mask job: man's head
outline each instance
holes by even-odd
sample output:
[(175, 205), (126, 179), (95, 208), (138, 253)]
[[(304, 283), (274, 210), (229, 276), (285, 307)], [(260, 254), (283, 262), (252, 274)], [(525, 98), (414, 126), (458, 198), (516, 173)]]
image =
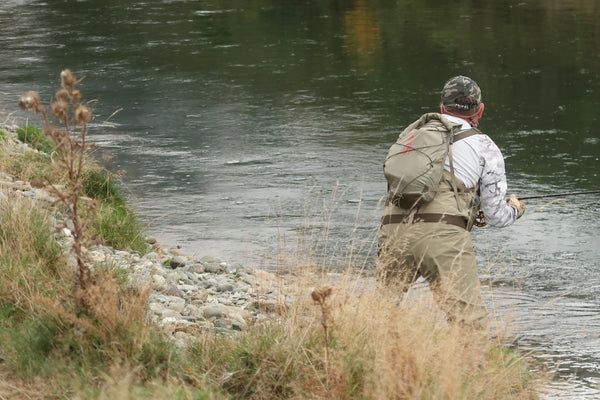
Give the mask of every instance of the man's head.
[(478, 120), (483, 112), (484, 105), (482, 102), (481, 90), (476, 82), (471, 79), (471, 78), (459, 75), (448, 80), (445, 84), (441, 92), (441, 112), (469, 119), (475, 127), (477, 126)]

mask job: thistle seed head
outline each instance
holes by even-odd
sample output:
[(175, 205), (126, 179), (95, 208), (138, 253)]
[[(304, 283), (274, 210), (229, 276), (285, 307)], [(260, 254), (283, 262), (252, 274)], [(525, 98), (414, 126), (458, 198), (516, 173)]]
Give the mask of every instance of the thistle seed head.
[(323, 304), (326, 300), (332, 293), (332, 288), (327, 286), (325, 287), (319, 288), (312, 291), (311, 296), (312, 298), (316, 303)]
[(63, 88), (62, 88), (58, 90), (55, 95), (56, 99), (62, 101), (67, 101), (69, 97), (69, 94), (67, 90)]
[(70, 69), (66, 69), (62, 71), (60, 75), (61, 79), (61, 83), (63, 87), (73, 87), (77, 81), (75, 76), (71, 71)]
[(78, 103), (81, 98), (81, 92), (78, 90), (76, 89), (72, 91), (71, 95), (71, 99), (72, 103)]
[(57, 119), (61, 121), (67, 120), (66, 119), (68, 115), (68, 106), (66, 102), (61, 100), (59, 100), (51, 104), (51, 108), (53, 116)]
[(28, 91), (20, 97), (19, 101), (19, 105), (22, 110), (32, 110), (37, 111), (39, 107), (39, 94), (34, 91)]
[(75, 113), (75, 122), (78, 124), (82, 125), (90, 121), (92, 115), (90, 110), (87, 106), (79, 105), (75, 110), (74, 115)]

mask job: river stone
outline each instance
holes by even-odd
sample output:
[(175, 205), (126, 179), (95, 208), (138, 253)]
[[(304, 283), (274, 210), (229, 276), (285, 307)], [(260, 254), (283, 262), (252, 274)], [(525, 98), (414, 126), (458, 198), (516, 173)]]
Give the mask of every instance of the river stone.
[(204, 268), (206, 273), (211, 273), (215, 274), (223, 272), (226, 270), (226, 267), (224, 267), (218, 264), (210, 263), (212, 264), (205, 264)]
[(245, 322), (241, 321), (234, 320), (231, 325), (231, 328), (234, 330), (241, 331), (245, 329), (246, 327), (246, 326)]
[(181, 313), (178, 312), (172, 309), (162, 309), (160, 313), (160, 314), (163, 319), (163, 321), (167, 318), (179, 319), (182, 317)]
[(203, 311), (204, 317), (208, 319), (213, 318), (219, 318), (223, 316), (223, 311), (220, 307), (216, 306), (208, 306), (203, 309)]
[(183, 294), (184, 293), (192, 293), (198, 290), (197, 285), (191, 284), (184, 284), (182, 285), (177, 285), (178, 289), (182, 291), (182, 296)]
[(182, 297), (171, 296), (170, 300), (169, 301), (169, 308), (174, 310), (182, 314), (185, 308), (185, 299), (181, 298)]
[(198, 274), (202, 274), (206, 272), (205, 267), (202, 263), (195, 263), (188, 267), (188, 271), (194, 273)]
[(170, 261), (169, 266), (174, 269), (185, 267), (186, 263), (185, 259), (184, 258), (179, 256), (174, 256)]
[(166, 296), (161, 294), (155, 293), (154, 293), (149, 296), (149, 301), (156, 303), (164, 304), (169, 302), (169, 297)]
[(212, 256), (208, 255), (206, 255), (200, 259), (200, 262), (205, 263), (220, 263), (220, 260)]
[(158, 254), (155, 252), (151, 252), (144, 255), (143, 259), (150, 260), (154, 260), (158, 259)]
[(230, 283), (221, 283), (217, 285), (217, 291), (220, 292), (231, 292), (234, 290), (234, 286)]
[(151, 302), (149, 302), (149, 310), (156, 314), (161, 314), (164, 309), (165, 308), (161, 305), (157, 303)]
[(165, 295), (171, 296), (184, 297), (184, 292), (180, 290), (177, 286), (173, 285), (169, 285), (164, 292)]
[(177, 323), (177, 318), (171, 317), (167, 317), (161, 320), (160, 325), (164, 326), (168, 325), (172, 325)]
[(214, 326), (218, 328), (229, 328), (231, 324), (230, 325), (229, 321), (223, 318), (219, 318), (214, 321)]
[(166, 278), (158, 274), (153, 274), (152, 277), (154, 284), (158, 286), (158, 287), (162, 287), (166, 282)]
[(208, 289), (217, 285), (217, 283), (215, 280), (211, 279), (208, 280), (199, 282), (199, 285), (201, 288)]
[(15, 190), (26, 191), (30, 191), (32, 188), (29, 182), (19, 181), (15, 181), (12, 186), (14, 191)]
[(130, 286), (135, 287), (141, 288), (148, 287), (152, 287), (153, 280), (152, 279), (149, 275), (144, 275), (146, 274), (141, 273), (141, 271), (137, 271), (131, 275), (130, 274), (128, 279)]
[(186, 308), (186, 309), (188, 315), (183, 317), (189, 320), (203, 320), (206, 318), (205, 314), (202, 309), (195, 305), (189, 304)]
[(105, 260), (106, 262), (106, 255), (103, 253), (99, 251), (91, 251), (89, 254), (90, 260), (95, 263), (103, 263)]

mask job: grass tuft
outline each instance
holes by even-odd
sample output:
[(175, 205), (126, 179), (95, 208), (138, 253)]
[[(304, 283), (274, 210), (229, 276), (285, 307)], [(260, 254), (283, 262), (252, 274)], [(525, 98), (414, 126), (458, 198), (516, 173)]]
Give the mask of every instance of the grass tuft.
[(94, 211), (94, 215), (90, 216), (91, 222), (90, 227), (91, 235), (99, 238), (106, 245), (122, 249), (128, 248), (143, 254), (150, 252), (150, 246), (142, 234), (143, 229), (136, 215), (127, 204), (125, 198), (121, 193), (111, 174), (97, 167), (84, 170), (82, 174), (82, 180), (83, 192), (86, 196), (99, 201), (98, 206)]
[(56, 146), (54, 142), (48, 137), (44, 133), (44, 131), (34, 126), (26, 126), (20, 128), (17, 130), (18, 138), (21, 142), (29, 144), (33, 148), (44, 153), (49, 154), (56, 150)]

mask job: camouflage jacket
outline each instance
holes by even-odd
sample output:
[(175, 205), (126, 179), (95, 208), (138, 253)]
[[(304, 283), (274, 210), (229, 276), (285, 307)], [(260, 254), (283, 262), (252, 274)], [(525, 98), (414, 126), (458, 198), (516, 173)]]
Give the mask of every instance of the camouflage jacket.
[[(516, 209), (507, 205), (506, 200), (507, 185), (504, 159), (502, 153), (490, 137), (484, 134), (479, 134), (468, 137), (454, 144), (452, 151), (455, 176), (469, 188), (474, 188), (479, 181), (480, 185), (480, 210), (484, 213), (486, 221), (490, 226), (502, 227), (510, 225), (516, 221), (517, 217)], [(453, 122), (462, 123), (464, 128), (457, 133), (472, 128), (468, 122), (460, 118), (444, 114), (447, 119)], [(446, 160), (445, 169), (449, 171), (449, 160)]]

